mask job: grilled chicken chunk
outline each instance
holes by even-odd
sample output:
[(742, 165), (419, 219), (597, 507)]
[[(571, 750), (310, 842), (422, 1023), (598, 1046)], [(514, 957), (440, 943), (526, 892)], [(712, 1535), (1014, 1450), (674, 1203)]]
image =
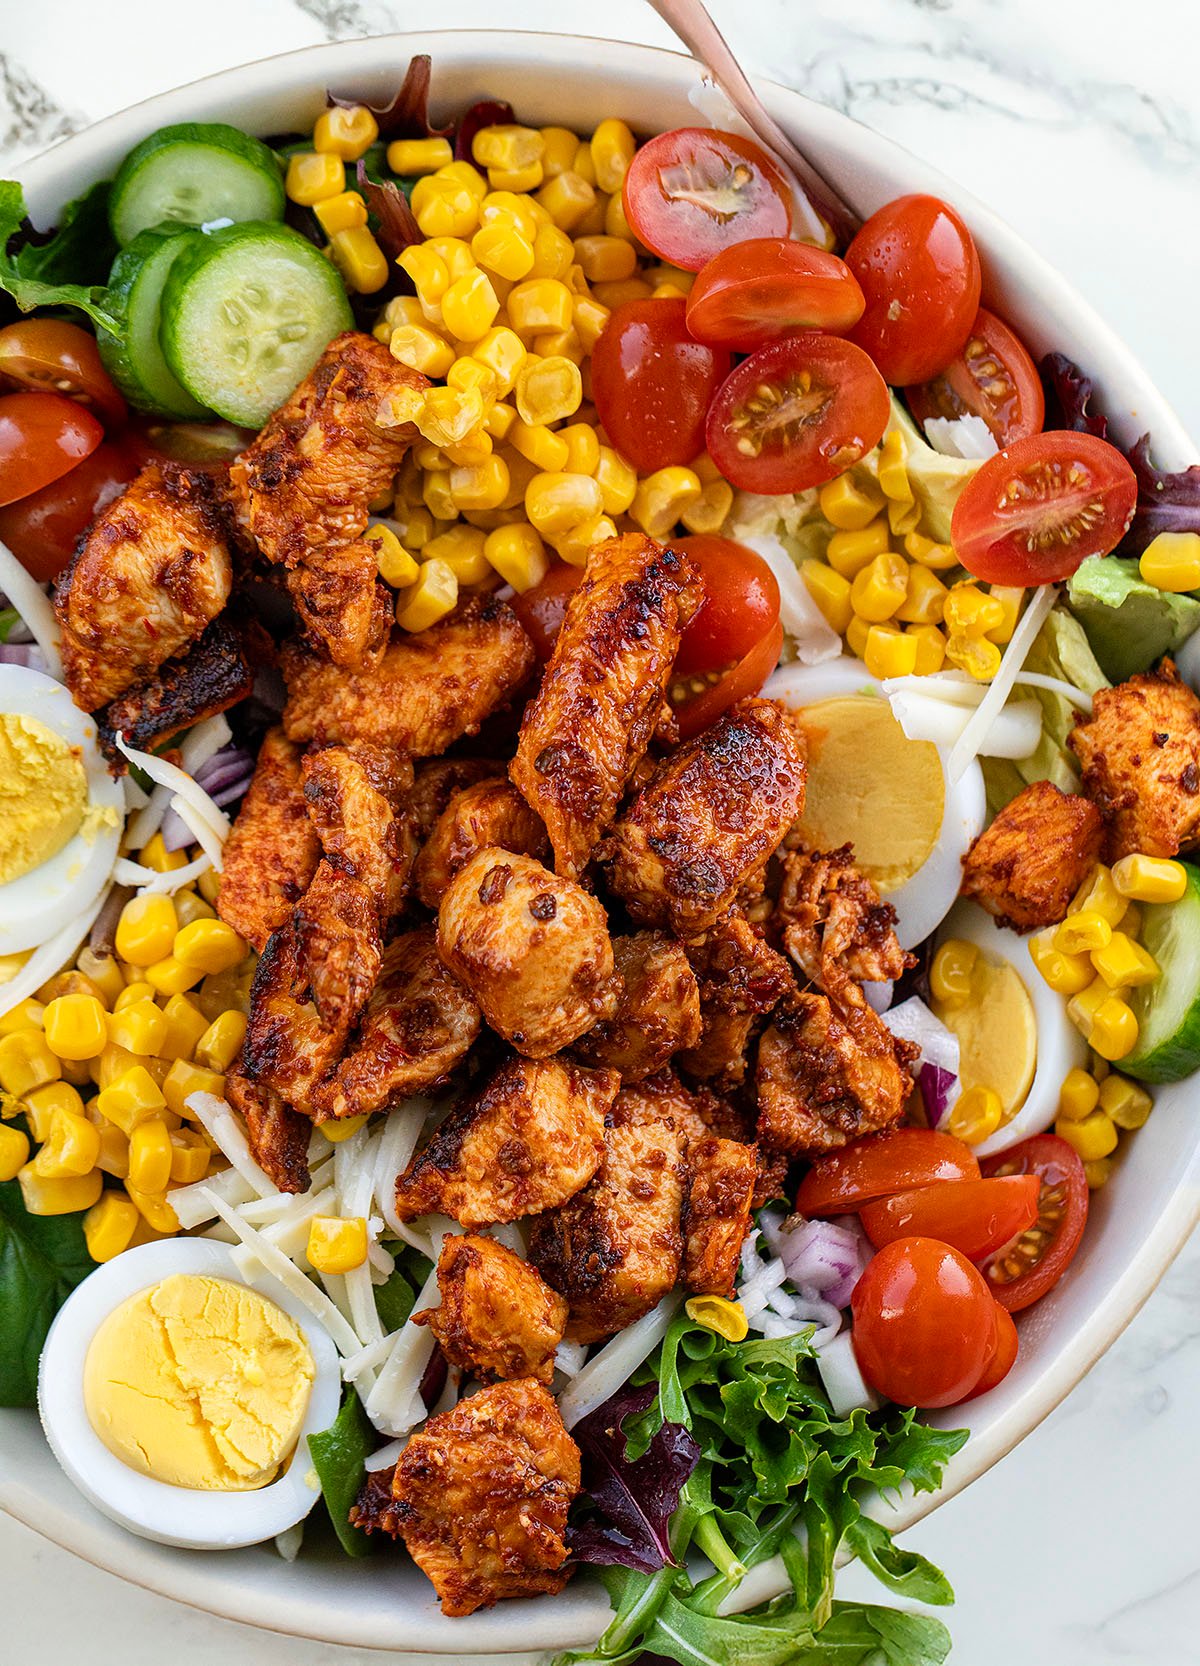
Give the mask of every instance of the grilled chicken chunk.
[(259, 751), (254, 776), (224, 849), (224, 862), (217, 905), (219, 915), (262, 953), (271, 934), (285, 923), (314, 875), (320, 855), (320, 844), (307, 809), (302, 787), (300, 750), (277, 727), (268, 732)]
[(697, 982), (682, 945), (662, 932), (644, 931), (613, 940), (614, 963), (619, 993), (615, 1013), (581, 1037), (574, 1050), (587, 1062), (619, 1070), (624, 1082), (638, 1081), (658, 1071), (677, 1050), (694, 1046), (701, 1036), (701, 1008)]
[(360, 540), (345, 546), (327, 548), (287, 574), (287, 585), (301, 629), (311, 646), (335, 665), (352, 670), (376, 664), (384, 650), (392, 624), (393, 610), (388, 589), (378, 578), (377, 555), (371, 543)]
[(800, 991), (778, 1010), (759, 1043), (756, 1076), (759, 1104), (758, 1137), (765, 1146), (792, 1156), (818, 1154), (839, 1148), (860, 1135), (887, 1127), (899, 1120), (912, 1085), (909, 1063), (918, 1050), (894, 1037), (852, 984), (843, 985), (844, 1003), (836, 1008), (825, 995)]
[(397, 1182), (397, 1212), (404, 1221), (438, 1210), (469, 1228), (513, 1220), (560, 1205), (588, 1184), (598, 1167), (605, 1151), (604, 1123), (618, 1092), (619, 1080), (614, 1072), (586, 1069), (557, 1058), (538, 1062), (513, 1057), (475, 1099), (456, 1104)]
[(1104, 836), (1104, 822), (1096, 806), (1083, 797), (1064, 793), (1044, 779), (1029, 785), (998, 813), (992, 823), (978, 836), (963, 860), (962, 894), (972, 897), (1004, 925), (1022, 933), (1064, 920), (1070, 902), (1099, 859)]
[(413, 818), (418, 837), (423, 842), (428, 839), (439, 819), (457, 793), (480, 782), (500, 780), (506, 775), (502, 764), (488, 758), (431, 758), (417, 764), (413, 786), (408, 797), (408, 809)]
[(251, 1154), (281, 1192), (300, 1193), (308, 1190), (311, 1182), (307, 1156), (313, 1123), (285, 1103), (273, 1090), (250, 1080), (244, 1073), (240, 1061), (226, 1074), (224, 1094), (230, 1105), (244, 1117)]
[(874, 884), (853, 865), (853, 848), (849, 843), (832, 852), (793, 851), (783, 858), (783, 880), (775, 912), (785, 948), (807, 978), (825, 988), (849, 976), (857, 982), (897, 979), (913, 961), (899, 946), (894, 930), (896, 915), (893, 906), (881, 901)]
[(438, 1262), (439, 1306), (413, 1315), (413, 1323), (428, 1325), (447, 1360), (483, 1383), (525, 1377), (550, 1385), (553, 1376), (555, 1351), (562, 1338), (568, 1310), (566, 1301), (549, 1288), (534, 1268), (490, 1236), (449, 1234), (444, 1238)]
[(412, 1558), (433, 1583), (445, 1615), (464, 1616), (502, 1599), (560, 1590), (569, 1576), (565, 1535), (568, 1509), (580, 1486), (580, 1453), (563, 1424), (555, 1401), (541, 1383), (525, 1379), (488, 1387), (432, 1419), (410, 1439), (397, 1464), (393, 1484), (393, 1518)]
[(549, 847), (545, 827), (510, 782), (500, 779), (485, 779), (457, 790), (439, 817), (417, 859), (414, 879), (419, 900), (435, 912), (451, 880), (480, 849), (493, 846), (539, 858), (545, 855)]
[(650, 1310), (678, 1281), (682, 1258), (681, 1214), (686, 1176), (686, 1140), (673, 1119), (660, 1117), (651, 1099), (623, 1097), (615, 1106), (605, 1136), (603, 1161), (591, 1185), (560, 1207), (533, 1221), (528, 1255), (550, 1285), (566, 1297), (571, 1307), (566, 1336), (577, 1342), (596, 1342), (622, 1329)]
[(613, 953), (604, 910), (596, 898), (571, 881), (557, 877), (532, 858), (490, 846), (477, 853), (456, 875), (442, 896), (438, 924), (438, 949), (444, 961), (476, 998), (489, 1025), (528, 1058), (546, 1058), (564, 1048), (616, 1008), (617, 992), (613, 977)]
[(252, 692), (256, 667), (244, 633), (233, 626), (226, 614), (214, 619), (181, 656), (164, 661), (151, 679), (121, 693), (99, 715), (100, 740), (106, 752), (115, 763), (119, 757), (114, 741), (119, 732), (131, 746), (147, 751), (203, 719), (227, 710)]
[(758, 1182), (757, 1154), (754, 1146), (712, 1135), (689, 1141), (687, 1151), (688, 1181), (683, 1210), (683, 1281), (691, 1292), (729, 1297), (733, 1295), (743, 1242), (749, 1229), (754, 1196)]
[(204, 471), (153, 462), (96, 518), (57, 588), (53, 606), (61, 628), (65, 680), (78, 707), (93, 712), (127, 690), (147, 681), (164, 663), (181, 655), (225, 606), (231, 590), (232, 568), (224, 521), (216, 502), (212, 477)]
[(415, 834), (404, 806), (414, 773), (407, 758), (364, 741), (348, 746), (334, 745), (306, 755), (300, 773), (306, 805), (326, 857), (341, 870), (359, 879), (375, 900), (383, 923), (399, 913), (406, 901), (416, 850)]
[(280, 656), (289, 696), (283, 719), (286, 732), (294, 741), (343, 742), (366, 740), (418, 757), (440, 754), (463, 736), (476, 733), (481, 723), (523, 683), (534, 663), (533, 647), (510, 607), (491, 598), (470, 598), (443, 622), (417, 634), (395, 631), (378, 664), (356, 672), (346, 671), (291, 643)]
[(422, 927), (395, 937), (383, 952), (381, 972), (367, 1002), (358, 1039), (325, 1080), (312, 1092), (311, 1105), (317, 1122), (377, 1111), (440, 1084), (466, 1056), (479, 1034), (482, 1020), (476, 1003), (439, 960), (433, 927)]
[(702, 587), (688, 558), (633, 532), (599, 545), (591, 552), (583, 580), (572, 596), (538, 693), (525, 710), (510, 777), (549, 830), (558, 874), (574, 879), (583, 871), (599, 838), (613, 818), (630, 777), (654, 734), (683, 630), (703, 599)]
[(758, 1023), (796, 984), (787, 961), (765, 942), (755, 927), (741, 914), (733, 911), (688, 947), (689, 960), (698, 979), (702, 1032), (696, 1044), (679, 1055), (678, 1063), (691, 1076), (713, 1081), (722, 1087), (733, 1087), (745, 1079), (748, 1045)]
[(1080, 759), (1084, 794), (1097, 806), (1106, 821), (1105, 860), (1112, 862), (1134, 852), (1170, 858), (1200, 839), (1200, 700), (1180, 678), (1173, 662), (1165, 657), (1155, 671), (1135, 675), (1122, 684), (1095, 692), (1091, 719), (1077, 724), (1067, 741)]
[(756, 878), (804, 807), (806, 764), (794, 727), (780, 707), (769, 700), (746, 699), (729, 709), (709, 728), (671, 753), (605, 840), (609, 882), (639, 923), (667, 926), (686, 938), (704, 932), (731, 908), (741, 889)]

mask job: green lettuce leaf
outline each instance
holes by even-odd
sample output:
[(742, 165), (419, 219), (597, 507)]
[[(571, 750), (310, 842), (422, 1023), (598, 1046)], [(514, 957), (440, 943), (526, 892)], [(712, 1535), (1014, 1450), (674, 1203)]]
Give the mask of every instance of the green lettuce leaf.
[(107, 210), (108, 184), (98, 184), (63, 209), (59, 227), (47, 242), (27, 242), (10, 252), (9, 246), (18, 233), (29, 229), (23, 192), (18, 181), (0, 181), (0, 289), (9, 293), (22, 313), (41, 307), (71, 306), (85, 312), (98, 326), (118, 334), (119, 322), (108, 302), (105, 278), (115, 250), (108, 225)]
[(19, 1184), (14, 1180), (0, 1184), (0, 1405), (10, 1407), (35, 1405), (39, 1356), (55, 1313), (75, 1288), (96, 1266), (87, 1252), (80, 1213), (51, 1216), (31, 1215), (26, 1211)]
[(363, 1408), (357, 1393), (352, 1386), (346, 1389), (338, 1416), (329, 1428), (308, 1437), (308, 1445), (329, 1516), (343, 1550), (352, 1557), (369, 1556), (378, 1546), (374, 1538), (349, 1523), (348, 1515), (363, 1482), (365, 1459), (378, 1444), (378, 1438)]

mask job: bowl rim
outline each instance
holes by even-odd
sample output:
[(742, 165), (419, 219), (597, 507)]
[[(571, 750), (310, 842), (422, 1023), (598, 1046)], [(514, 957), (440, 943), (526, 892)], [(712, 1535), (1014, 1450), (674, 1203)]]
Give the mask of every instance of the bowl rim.
[[(581, 64), (642, 83), (658, 80), (676, 91), (700, 76), (696, 61), (678, 50), (573, 33), (464, 29), (409, 31), (312, 45), (238, 65), (151, 96), (86, 127), (18, 166), (36, 220), (48, 203), (56, 211), (68, 193), (61, 182), (73, 174), (96, 178), (104, 152), (128, 147), (163, 121), (219, 119), (223, 96), (261, 97), (351, 79), (361, 85), (413, 52), (432, 52), (436, 82), (438, 63), (493, 65), (497, 72), (528, 70), (532, 48), (538, 73)], [(131, 1583), (218, 1616), (279, 1633), (365, 1648), (460, 1656), (471, 1648), (496, 1657), (587, 1642), (577, 1627), (566, 1635), (545, 1602), (510, 1604), (471, 1619), (446, 1622), (428, 1607), (416, 1614), (396, 1611), (399, 1625), (373, 1624), (367, 1615), (347, 1630), (345, 1614), (322, 1621), (283, 1587), (267, 1596), (249, 1579), (209, 1577), (210, 1562), (194, 1555), (184, 1562), (159, 1555), (161, 1547), (121, 1534), (114, 1543), (80, 1497), (74, 1509), (49, 1507), (29, 1478), (4, 1469), (3, 1442), (0, 1446), (0, 1508), (56, 1544)], [(942, 190), (961, 206), (980, 242), (998, 245), (997, 270), (1010, 270), (1054, 312), (1073, 318), (1075, 330), (1100, 346), (1111, 373), (1101, 386), (1117, 432), (1128, 440), (1149, 426), (1162, 463), (1183, 467), (1197, 452), (1182, 423), (1128, 348), (1065, 278), (988, 207), (937, 168), (844, 114), (763, 77), (754, 78), (765, 102), (785, 127), (802, 115), (811, 142), (837, 149), (849, 172), (898, 157), (922, 189)], [(1115, 1284), (1079, 1325), (1071, 1361), (1053, 1361), (1030, 1387), (1014, 1392), (987, 1433), (966, 1442), (937, 1494), (906, 1497), (880, 1512), (895, 1531), (913, 1524), (998, 1462), (1064, 1399), (1138, 1312), (1200, 1218), (1200, 1135), (1168, 1198)], [(780, 1588), (779, 1571), (768, 1563), (754, 1570), (738, 1594), (743, 1605), (759, 1601)], [(580, 1608), (592, 1626), (610, 1611), (604, 1594)], [(2, 1412), (0, 1429), (31, 1427), (30, 1413)]]

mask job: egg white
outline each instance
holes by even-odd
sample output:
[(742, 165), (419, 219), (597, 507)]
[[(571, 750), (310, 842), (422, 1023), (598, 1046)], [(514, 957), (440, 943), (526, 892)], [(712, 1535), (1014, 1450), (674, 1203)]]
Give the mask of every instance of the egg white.
[(0, 887), (0, 955), (38, 947), (88, 909), (112, 874), (124, 823), (124, 800), (120, 783), (113, 778), (99, 747), (95, 721), (75, 705), (66, 687), (43, 673), (15, 665), (0, 665), (0, 712), (35, 718), (79, 753), (86, 777), (86, 810), (114, 811), (111, 824), (77, 832), (55, 856)]
[(39, 1413), (49, 1444), (66, 1474), (97, 1509), (130, 1531), (158, 1542), (190, 1549), (238, 1548), (268, 1540), (304, 1519), (319, 1497), (306, 1438), (329, 1427), (338, 1415), (342, 1377), (336, 1349), (324, 1327), (281, 1284), (266, 1278), (254, 1287), (288, 1313), (302, 1331), (316, 1367), (308, 1408), (291, 1462), (280, 1477), (257, 1491), (201, 1491), (172, 1485), (135, 1472), (111, 1452), (92, 1427), (84, 1402), (84, 1365), (90, 1342), (106, 1317), (127, 1298), (175, 1273), (206, 1275), (245, 1285), (228, 1245), (205, 1239), (173, 1238), (131, 1249), (102, 1265), (77, 1287), (54, 1319), (40, 1359), (38, 1392)]
[(974, 944), (990, 959), (1007, 962), (1020, 978), (1032, 1001), (1037, 1035), (1036, 1067), (1027, 1097), (1015, 1116), (992, 1136), (974, 1148), (977, 1156), (988, 1157), (1046, 1129), (1055, 1120), (1061, 1085), (1070, 1068), (1086, 1065), (1088, 1050), (1082, 1035), (1069, 1020), (1064, 999), (1049, 987), (1038, 972), (1029, 951), (1029, 939), (999, 926), (992, 916), (976, 904), (964, 899), (955, 906), (938, 935), (939, 941), (955, 937)]
[[(928, 858), (903, 885), (885, 895), (897, 914), (896, 934), (902, 947), (908, 949), (927, 938), (954, 904), (962, 879), (961, 860), (986, 820), (986, 795), (979, 762), (973, 761), (955, 783), (951, 781), (947, 767), (950, 747), (937, 747), (944, 778), (944, 810), (938, 839)], [(796, 710), (830, 699), (872, 693), (886, 700), (883, 687), (856, 658), (845, 657), (811, 666), (794, 664), (778, 668), (763, 690), (764, 695)], [(870, 757), (864, 757), (863, 770), (869, 775)]]

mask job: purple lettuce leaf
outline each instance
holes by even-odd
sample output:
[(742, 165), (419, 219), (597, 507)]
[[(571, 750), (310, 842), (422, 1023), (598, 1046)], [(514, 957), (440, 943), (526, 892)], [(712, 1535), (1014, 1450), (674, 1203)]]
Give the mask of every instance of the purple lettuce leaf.
[[(439, 128), (430, 122), (427, 109), (431, 75), (431, 58), (427, 53), (411, 58), (402, 84), (395, 96), (385, 105), (366, 104), (376, 119), (381, 137), (385, 139), (403, 138), (447, 137), (453, 132), (453, 122)], [(327, 89), (327, 103), (345, 108), (363, 104), (364, 100), (351, 96), (338, 95)]]
[(506, 101), (484, 100), (476, 103), (468, 108), (459, 124), (455, 141), (455, 160), (473, 161), (473, 139), (480, 129), (487, 126), (509, 124), (515, 120), (514, 108)]
[(375, 236), (392, 264), (408, 246), (424, 241), (424, 236), (416, 221), (409, 203), (402, 190), (390, 180), (379, 185), (369, 178), (364, 162), (360, 159), (356, 168), (357, 186), (367, 205), (368, 209), (376, 218)]
[(1103, 439), (1107, 438), (1107, 418), (1101, 411), (1088, 409), (1094, 393), (1094, 383), (1081, 369), (1064, 355), (1056, 352), (1044, 356), (1039, 366), (1046, 402), (1045, 429), (1084, 432)]
[(656, 1386), (626, 1387), (578, 1423), (572, 1431), (583, 1457), (583, 1501), (594, 1512), (568, 1528), (567, 1542), (577, 1560), (601, 1566), (618, 1565), (649, 1574), (675, 1562), (669, 1546), (668, 1527), (682, 1488), (700, 1458), (700, 1448), (690, 1432), (680, 1424), (664, 1422), (643, 1454), (632, 1462), (626, 1458), (626, 1438), (621, 1428), (624, 1420), (645, 1410), (658, 1394)]
[(1178, 472), (1159, 471), (1150, 461), (1150, 436), (1145, 434), (1130, 448), (1127, 455), (1138, 481), (1138, 497), (1133, 522), (1121, 546), (1121, 553), (1138, 554), (1161, 532), (1200, 532), (1200, 463)]

